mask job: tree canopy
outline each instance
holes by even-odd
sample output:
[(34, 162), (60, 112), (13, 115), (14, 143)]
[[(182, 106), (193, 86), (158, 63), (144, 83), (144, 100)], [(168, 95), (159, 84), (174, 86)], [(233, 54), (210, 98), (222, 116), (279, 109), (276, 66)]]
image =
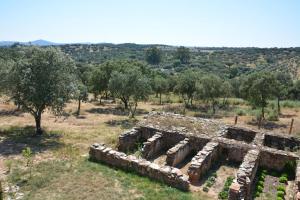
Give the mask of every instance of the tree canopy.
[(161, 62), (162, 56), (162, 52), (156, 47), (152, 47), (146, 50), (146, 60), (149, 64), (153, 65), (157, 65)]
[(190, 50), (187, 48), (182, 46), (178, 48), (177, 49), (176, 54), (176, 58), (179, 59), (182, 64), (186, 64), (189, 63), (190, 59)]
[(41, 117), (43, 112), (48, 108), (52, 110), (56, 114), (61, 114), (66, 103), (72, 96), (77, 87), (75, 71), (76, 68), (73, 61), (58, 50), (54, 48), (43, 48), (31, 47), (24, 50), (22, 58), (15, 62), (5, 75), (5, 85), (1, 86), (5, 88), (6, 92), (16, 104), (20, 106), (23, 110), (32, 114), (35, 119), (36, 125), (36, 134), (42, 134), (41, 123)]
[(256, 106), (261, 108), (261, 117), (264, 118), (265, 116), (265, 110), (264, 110), (268, 103), (267, 99), (268, 100), (270, 99), (274, 96), (275, 92), (275, 88), (274, 85), (276, 84), (276, 80), (273, 74), (263, 73), (255, 73), (250, 75), (249, 75), (243, 83), (241, 87), (241, 91), (244, 98), (250, 102), (253, 106)]

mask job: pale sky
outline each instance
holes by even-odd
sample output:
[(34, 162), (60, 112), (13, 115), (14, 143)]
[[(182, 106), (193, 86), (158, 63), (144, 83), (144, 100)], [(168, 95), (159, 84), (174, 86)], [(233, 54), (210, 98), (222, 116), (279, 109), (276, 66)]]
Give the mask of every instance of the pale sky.
[(103, 42), (118, 43), (161, 44), (196, 46), (264, 47), (291, 47), (300, 46), (300, 0), (294, 0), (0, 0), (0, 41), (6, 40), (19, 41), (29, 41), (41, 39), (62, 43), (87, 42), (99, 43)]

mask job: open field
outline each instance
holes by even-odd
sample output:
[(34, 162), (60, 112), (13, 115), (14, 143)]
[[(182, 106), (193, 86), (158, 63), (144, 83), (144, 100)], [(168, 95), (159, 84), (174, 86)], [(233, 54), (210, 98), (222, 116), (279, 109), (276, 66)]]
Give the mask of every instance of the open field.
[[(167, 111), (171, 109), (176, 112), (182, 112), (182, 104), (172, 97), (174, 103), (170, 104), (158, 105), (156, 98), (152, 97), (151, 102), (139, 103), (137, 118), (129, 120), (127, 114), (119, 104), (111, 104), (101, 105), (96, 102), (83, 103), (80, 117), (73, 115), (77, 107), (77, 102), (68, 103), (64, 116), (56, 117), (49, 112), (43, 113), (42, 124), (46, 134), (40, 137), (33, 136), (34, 132), (34, 120), (29, 114), (16, 111), (16, 107), (10, 103), (0, 103), (0, 126), (1, 132), (0, 157), (1, 177), (6, 180), (2, 183), (7, 195), (14, 197), (24, 196), (24, 199), (97, 199), (101, 198), (108, 199), (215, 199), (222, 186), (226, 177), (233, 175), (236, 169), (222, 166), (217, 169), (218, 180), (208, 193), (203, 192), (202, 188), (190, 193), (185, 193), (162, 184), (137, 175), (108, 167), (102, 164), (91, 163), (87, 160), (89, 144), (103, 142), (112, 147), (116, 146), (119, 134), (132, 127), (147, 113), (153, 110), (162, 111)], [(245, 115), (239, 117), (238, 125), (256, 129), (257, 125), (253, 122), (249, 106), (244, 102), (232, 99), (229, 110), (218, 110), (216, 117), (224, 123), (233, 124), (237, 109), (245, 110)], [(283, 107), (279, 121), (270, 122), (263, 127), (270, 131), (281, 132), (287, 134), (291, 118), (295, 119), (293, 134), (300, 134), (300, 115), (297, 106)], [(26, 147), (30, 147), (34, 154), (32, 173), (30, 179), (30, 170), (20, 152)], [(201, 109), (184, 109), (185, 115), (196, 116), (206, 114)]]

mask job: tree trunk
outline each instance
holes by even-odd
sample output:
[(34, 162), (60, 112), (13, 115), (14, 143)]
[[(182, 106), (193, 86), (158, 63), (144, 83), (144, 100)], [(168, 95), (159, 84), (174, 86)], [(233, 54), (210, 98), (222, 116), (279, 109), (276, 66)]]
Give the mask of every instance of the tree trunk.
[(213, 114), (215, 114), (215, 103), (213, 101), (212, 104)]
[(154, 97), (158, 98), (158, 92), (156, 92), (156, 96)]
[(124, 104), (125, 109), (128, 109), (128, 101), (126, 100), (122, 100)]
[(135, 116), (135, 114), (137, 106), (137, 102), (134, 103), (134, 107), (133, 110), (131, 105), (130, 108), (130, 113), (129, 117), (132, 118), (136, 117)]
[(278, 96), (277, 101), (277, 105), (278, 113), (279, 115), (281, 111), (280, 104), (280, 98)]
[(264, 115), (265, 117), (264, 107), (262, 107), (262, 119), (266, 119), (265, 118)]
[(39, 113), (35, 116), (36, 128), (36, 135), (42, 135), (41, 122), (41, 114)]
[(77, 116), (81, 115), (80, 114), (81, 104), (81, 99), (79, 97), (78, 102)]
[(162, 95), (161, 92), (159, 97), (160, 99), (160, 106), (162, 103), (162, 97), (161, 99)]

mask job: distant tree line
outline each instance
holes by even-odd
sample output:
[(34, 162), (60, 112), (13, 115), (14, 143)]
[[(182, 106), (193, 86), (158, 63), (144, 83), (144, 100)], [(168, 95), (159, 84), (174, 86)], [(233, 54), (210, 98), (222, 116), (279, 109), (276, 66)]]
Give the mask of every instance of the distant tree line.
[[(100, 101), (104, 98), (110, 98), (119, 99), (131, 117), (135, 117), (139, 101), (146, 101), (151, 93), (159, 98), (159, 103), (163, 105), (162, 94), (176, 93), (180, 96), (186, 107), (194, 107), (194, 100), (200, 100), (209, 105), (214, 115), (218, 107), (225, 106), (229, 97), (236, 97), (245, 99), (254, 107), (261, 108), (261, 118), (265, 118), (265, 110), (269, 100), (277, 99), (277, 112), (280, 113), (280, 101), (286, 99), (300, 100), (300, 80), (293, 80), (291, 74), (279, 71), (268, 73), (264, 71), (245, 74), (240, 76), (224, 77), (196, 68), (190, 67), (179, 72), (171, 73), (152, 66), (158, 65), (165, 59), (161, 50), (156, 47), (151, 47), (144, 52), (145, 62), (134, 60), (112, 60), (101, 63), (76, 62), (57, 48), (19, 47), (0, 49), (0, 92), (9, 96), (14, 103), (22, 110), (31, 114), (35, 118), (37, 135), (42, 133), (41, 122), (43, 112), (48, 109), (57, 114), (62, 114), (65, 104), (72, 99), (78, 102), (76, 114), (80, 116), (81, 103), (88, 100), (88, 93), (94, 94), (94, 99)], [(191, 53), (187, 47), (178, 47), (174, 57), (183, 65), (190, 63)]]

